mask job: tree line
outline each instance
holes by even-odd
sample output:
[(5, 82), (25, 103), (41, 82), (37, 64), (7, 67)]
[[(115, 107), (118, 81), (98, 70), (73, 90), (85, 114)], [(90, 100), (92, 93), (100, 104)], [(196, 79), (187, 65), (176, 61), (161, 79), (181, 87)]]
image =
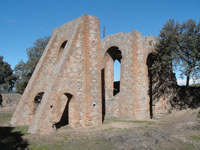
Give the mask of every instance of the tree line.
[(15, 87), (15, 92), (20, 93), (22, 94), (24, 91), (27, 85), (29, 80), (31, 77), (36, 66), (50, 39), (49, 35), (48, 37), (41, 38), (36, 40), (33, 45), (33, 46), (29, 48), (26, 51), (28, 56), (28, 60), (29, 61), (25, 62), (22, 60), (15, 66), (14, 70), (12, 70), (10, 65), (7, 62), (3, 61), (3, 56), (0, 56), (0, 92), (8, 92), (12, 91), (13, 87)]
[[(167, 69), (172, 69), (175, 71), (180, 71), (182, 77), (186, 76), (186, 87), (189, 86), (189, 82), (191, 78), (196, 79), (200, 79), (200, 20), (198, 25), (195, 20), (190, 19), (180, 24), (179, 22), (174, 20), (175, 19), (171, 19), (165, 23), (158, 37), (158, 42), (156, 46), (156, 49), (154, 53), (154, 63), (152, 69), (152, 71), (159, 73), (162, 76), (163, 80), (166, 80), (167, 73)], [(31, 47), (26, 50), (28, 57), (28, 61), (24, 62), (22, 59), (15, 67), (13, 71), (10, 66), (7, 62), (3, 61), (3, 56), (0, 56), (0, 92), (9, 92), (15, 87), (17, 93), (22, 93), (26, 87), (41, 56), (44, 50), (50, 39), (50, 37), (46, 37), (35, 40), (33, 47)]]

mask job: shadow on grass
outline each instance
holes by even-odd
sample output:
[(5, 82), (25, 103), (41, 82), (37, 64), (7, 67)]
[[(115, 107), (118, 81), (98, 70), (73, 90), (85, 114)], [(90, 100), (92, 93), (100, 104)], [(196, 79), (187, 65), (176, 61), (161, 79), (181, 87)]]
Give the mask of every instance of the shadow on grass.
[(23, 134), (21, 132), (17, 131), (13, 131), (14, 128), (12, 127), (0, 127), (0, 149), (3, 150), (15, 150), (20, 149), (20, 150), (25, 148), (28, 147), (28, 142), (26, 140), (22, 139)]

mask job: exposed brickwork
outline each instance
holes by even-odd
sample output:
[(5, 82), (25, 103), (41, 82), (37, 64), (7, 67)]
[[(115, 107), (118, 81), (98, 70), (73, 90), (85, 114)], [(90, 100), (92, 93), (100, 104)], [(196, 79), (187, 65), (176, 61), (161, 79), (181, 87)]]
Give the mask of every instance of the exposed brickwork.
[[(146, 64), (146, 60), (149, 54), (154, 51), (154, 46), (157, 38), (150, 36), (146, 37), (142, 37), (140, 33), (136, 31), (132, 31), (128, 33), (120, 33), (112, 35), (107, 37), (101, 41), (102, 63), (102, 69), (105, 68), (105, 81), (109, 79), (109, 82), (105, 82), (105, 87), (106, 106), (107, 106), (106, 110), (107, 116), (135, 119), (149, 119), (149, 98), (148, 93), (149, 87), (148, 72), (148, 68)], [(121, 50), (122, 54), (121, 66), (120, 89), (120, 93), (114, 97), (112, 93), (113, 79), (109, 77), (111, 76), (113, 77), (113, 60), (111, 60), (106, 52), (109, 48), (115, 46)], [(108, 87), (112, 90), (106, 90)], [(151, 44), (148, 43), (151, 42)]]
[[(111, 35), (100, 41), (99, 19), (95, 17), (87, 15), (82, 16), (53, 30), (51, 39), (46, 48), (34, 72), (15, 112), (10, 123), (13, 125), (30, 125), (29, 133), (49, 133), (53, 131), (63, 119), (67, 119), (68, 124), (74, 128), (78, 128), (95, 127), (101, 125), (102, 121), (105, 117), (114, 117), (134, 119), (146, 119), (150, 118), (149, 100), (149, 88), (148, 67), (146, 63), (148, 55), (153, 52), (156, 38), (151, 36), (143, 37), (138, 31), (132, 31), (128, 33), (120, 33)], [(114, 86), (113, 81), (113, 61), (120, 56), (121, 65), (120, 92), (114, 96), (113, 91)], [(158, 100), (154, 107), (154, 117), (158, 113), (165, 111), (165, 100)], [(36, 112), (34, 112), (34, 98), (39, 92), (44, 92), (41, 102)], [(108, 51), (114, 46), (114, 51)]]

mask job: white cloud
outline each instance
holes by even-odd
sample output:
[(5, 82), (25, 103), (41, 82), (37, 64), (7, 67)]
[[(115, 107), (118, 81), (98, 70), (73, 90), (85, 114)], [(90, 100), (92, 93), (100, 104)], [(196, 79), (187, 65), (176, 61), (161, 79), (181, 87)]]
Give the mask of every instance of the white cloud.
[[(177, 79), (177, 84), (180, 85), (186, 85), (186, 79)], [(189, 83), (190, 83), (191, 86), (194, 82), (195, 83), (200, 83), (200, 79), (195, 80), (195, 82), (194, 81), (193, 79), (190, 79)]]
[(178, 85), (186, 85), (186, 81), (183, 79), (178, 79), (177, 82)]

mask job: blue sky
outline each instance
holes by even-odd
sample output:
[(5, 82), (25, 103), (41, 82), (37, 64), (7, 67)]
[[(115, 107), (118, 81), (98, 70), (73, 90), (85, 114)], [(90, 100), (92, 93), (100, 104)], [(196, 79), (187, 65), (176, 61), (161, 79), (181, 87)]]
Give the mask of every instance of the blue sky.
[(137, 30), (143, 34), (143, 36), (150, 35), (158, 36), (159, 32), (162, 28), (165, 22), (170, 19), (173, 18), (180, 22), (185, 21), (191, 18), (198, 22), (200, 18), (200, 0), (0, 0), (0, 55), (4, 56), (4, 60), (11, 64), (12, 69), (21, 59), (25, 61), (27, 60), (26, 48), (33, 46), (33, 43), (36, 39), (51, 35), (51, 30), (84, 14), (94, 15), (100, 19), (101, 36), (102, 36), (102, 32), (104, 25), (106, 28), (106, 35), (108, 35), (120, 32), (129, 32), (132, 30)]

